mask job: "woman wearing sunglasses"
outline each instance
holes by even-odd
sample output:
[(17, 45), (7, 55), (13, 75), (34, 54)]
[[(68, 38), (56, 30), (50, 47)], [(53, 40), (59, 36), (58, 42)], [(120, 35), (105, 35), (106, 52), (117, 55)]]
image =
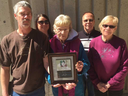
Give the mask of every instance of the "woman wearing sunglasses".
[[(49, 19), (45, 14), (38, 14), (35, 23), (36, 29), (44, 33), (50, 39), (54, 36), (54, 33), (51, 31), (51, 26)], [(48, 82), (50, 82), (50, 79), (48, 74), (47, 71), (45, 72), (45, 76), (47, 79), (45, 86), (48, 86), (49, 88), (51, 88), (51, 85)], [(52, 89), (47, 90), (46, 87), (45, 90), (46, 90), (46, 94), (48, 94), (47, 92)], [(47, 82), (47, 81), (49, 81)]]
[(36, 19), (35, 23), (36, 25), (36, 29), (42, 32), (47, 35), (47, 36), (50, 40), (52, 38), (54, 34), (51, 30), (51, 25), (48, 17), (44, 14), (39, 14)]
[(128, 70), (128, 53), (125, 41), (122, 39), (114, 35), (115, 30), (116, 31), (118, 23), (118, 18), (114, 16), (110, 15), (109, 15), (105, 17), (104, 17), (102, 21), (100, 22), (99, 27), (102, 34), (102, 35), (93, 39), (90, 44), (88, 56), (89, 56), (89, 60), (91, 64), (90, 70), (89, 71), (89, 75), (94, 85), (95, 89), (95, 96), (122, 96), (125, 78), (127, 74)]

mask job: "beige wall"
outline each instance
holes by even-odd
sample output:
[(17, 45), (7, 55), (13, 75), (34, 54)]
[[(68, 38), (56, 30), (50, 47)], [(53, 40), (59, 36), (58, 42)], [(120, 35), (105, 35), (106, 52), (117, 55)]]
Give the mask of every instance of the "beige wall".
[[(0, 96), (2, 96), (2, 95), (1, 92), (2, 94), (1, 89), (2, 91), (1, 86), (1, 82), (0, 84)], [(1, 65), (0, 67), (0, 74), (1, 72)], [(1, 75), (0, 77), (0, 83), (1, 81)]]
[[(127, 39), (128, 32), (126, 32), (128, 29), (127, 25), (128, 19), (127, 17), (128, 13), (128, 0), (25, 0), (27, 1), (31, 4), (33, 13), (32, 26), (34, 29), (35, 27), (35, 26), (34, 22), (37, 15), (37, 14), (42, 13), (44, 13), (49, 16), (51, 22), (51, 26), (53, 23), (55, 18), (60, 14), (66, 14), (70, 16), (72, 20), (73, 26), (73, 28), (77, 30), (78, 31), (82, 30), (81, 19), (83, 13), (87, 11), (90, 11), (94, 13), (95, 15), (95, 27), (98, 31), (99, 30), (98, 27), (99, 22), (101, 21), (103, 17), (110, 14), (118, 17), (119, 19), (119, 25), (117, 30), (115, 34), (120, 37), (124, 39), (127, 43), (128, 45), (128, 37)], [(0, 42), (4, 35), (5, 35), (11, 32), (16, 29), (17, 29), (17, 23), (13, 15), (13, 7), (16, 2), (20, 1), (22, 0), (0, 0), (0, 38)]]
[[(33, 13), (32, 26), (34, 28), (35, 28), (34, 23), (36, 16), (40, 13), (44, 13), (48, 15), (50, 19), (51, 23), (51, 26), (53, 23), (55, 18), (60, 14), (66, 14), (70, 16), (72, 20), (73, 26), (73, 28), (77, 30), (78, 31), (82, 30), (81, 19), (83, 13), (87, 11), (92, 11), (95, 15), (95, 27), (98, 31), (99, 30), (98, 27), (99, 22), (101, 21), (103, 17), (110, 14), (113, 15), (117, 16), (119, 19), (119, 25), (117, 30), (115, 34), (120, 37), (124, 39), (127, 43), (128, 44), (128, 23), (128, 0), (25, 0), (27, 1), (31, 4)], [(11, 32), (16, 29), (17, 29), (17, 23), (13, 15), (13, 7), (16, 2), (20, 1), (22, 0), (0, 0), (0, 42), (4, 35), (5, 35)], [(126, 82), (125, 90), (128, 90), (128, 85)]]

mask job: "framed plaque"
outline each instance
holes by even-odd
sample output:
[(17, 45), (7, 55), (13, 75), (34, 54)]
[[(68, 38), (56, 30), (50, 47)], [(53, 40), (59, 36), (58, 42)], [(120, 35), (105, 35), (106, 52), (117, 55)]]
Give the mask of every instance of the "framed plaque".
[(61, 84), (68, 83), (73, 83), (71, 82), (77, 83), (77, 72), (75, 67), (76, 61), (76, 53), (50, 53), (49, 52), (48, 57), (50, 72), (51, 84), (57, 84), (57, 83)]

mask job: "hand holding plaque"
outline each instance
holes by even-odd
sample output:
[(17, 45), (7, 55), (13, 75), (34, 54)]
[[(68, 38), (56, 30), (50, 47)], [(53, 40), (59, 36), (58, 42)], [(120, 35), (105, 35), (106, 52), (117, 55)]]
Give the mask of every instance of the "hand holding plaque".
[(59, 84), (53, 84), (55, 85), (51, 85), (56, 88), (57, 88), (63, 85)]
[(76, 84), (74, 83), (64, 83), (66, 84), (62, 84), (63, 88), (67, 89), (65, 90), (70, 90), (76, 86)]
[(83, 62), (82, 61), (78, 61), (76, 65), (76, 68), (78, 72), (81, 72), (83, 68)]

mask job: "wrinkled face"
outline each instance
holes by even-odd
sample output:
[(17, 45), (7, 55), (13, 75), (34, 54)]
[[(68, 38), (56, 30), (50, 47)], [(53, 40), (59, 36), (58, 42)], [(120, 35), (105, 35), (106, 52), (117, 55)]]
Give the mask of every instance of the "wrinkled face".
[(56, 27), (54, 30), (57, 36), (61, 42), (63, 42), (68, 38), (69, 32), (69, 26), (62, 26), (60, 27)]
[(92, 14), (90, 13), (86, 13), (82, 18), (82, 24), (84, 28), (84, 30), (88, 33), (90, 33), (93, 29), (95, 22)]
[(38, 30), (44, 33), (48, 31), (49, 27), (49, 23), (47, 19), (44, 17), (39, 17), (38, 22), (37, 20), (37, 24)]
[(112, 21), (107, 21), (109, 22), (105, 22), (104, 25), (103, 23), (100, 29), (103, 36), (107, 37), (111, 37), (116, 30), (117, 28), (113, 23)]
[(17, 14), (14, 14), (16, 21), (17, 19), (18, 25), (19, 27), (26, 28), (30, 27), (31, 25), (32, 13), (30, 8), (28, 7), (19, 7), (18, 10)]

